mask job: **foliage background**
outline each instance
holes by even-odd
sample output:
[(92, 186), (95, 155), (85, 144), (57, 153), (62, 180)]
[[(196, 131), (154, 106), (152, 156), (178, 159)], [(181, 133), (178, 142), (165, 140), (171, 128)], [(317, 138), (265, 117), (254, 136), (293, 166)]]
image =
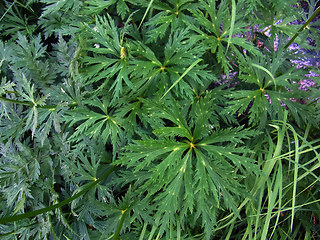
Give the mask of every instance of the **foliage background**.
[(129, 0), (17, 0), (0, 2), (0, 209), (0, 239), (316, 239), (320, 237), (319, 172), (320, 162), (319, 149), (319, 5), (316, 1), (200, 0), (133, 1)]

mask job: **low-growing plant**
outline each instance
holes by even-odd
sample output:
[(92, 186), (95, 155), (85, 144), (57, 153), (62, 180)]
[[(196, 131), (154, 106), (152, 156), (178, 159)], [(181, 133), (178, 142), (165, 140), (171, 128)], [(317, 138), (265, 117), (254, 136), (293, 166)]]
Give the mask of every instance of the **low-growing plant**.
[(319, 7), (315, 1), (245, 0), (136, 0), (13, 0), (0, 3), (0, 219), (0, 235), (2, 239), (241, 239), (319, 239), (320, 202), (319, 67), (315, 62), (320, 44)]

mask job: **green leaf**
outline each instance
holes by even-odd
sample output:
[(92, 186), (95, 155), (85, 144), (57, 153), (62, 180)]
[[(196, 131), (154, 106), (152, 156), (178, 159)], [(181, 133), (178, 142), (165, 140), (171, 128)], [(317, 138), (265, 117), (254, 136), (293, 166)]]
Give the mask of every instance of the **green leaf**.
[[(36, 24), (34, 24), (34, 20), (38, 17), (34, 16), (30, 16), (28, 17), (20, 12), (16, 2), (13, 2), (7, 9), (5, 13), (1, 16), (0, 21), (0, 30), (3, 34), (5, 36), (11, 36), (15, 41), (19, 35), (15, 34), (19, 32), (21, 34), (25, 36), (32, 36), (36, 30), (37, 28)], [(25, 7), (29, 11), (33, 11), (33, 9), (29, 7)]]
[(46, 15), (51, 15), (54, 13), (61, 11), (61, 10), (66, 11), (78, 12), (83, 4), (82, 1), (76, 0), (71, 0), (67, 1), (63, 0), (41, 0), (42, 3), (46, 5), (43, 9), (42, 15), (41, 16), (42, 18), (48, 16)]
[[(206, 137), (193, 135), (192, 131), (184, 119), (189, 119), (178, 113), (185, 111), (174, 104), (172, 110), (167, 106), (149, 102), (147, 108), (153, 108), (154, 116), (172, 121), (176, 127), (167, 126), (153, 131), (158, 138), (138, 140), (126, 147), (122, 157), (116, 163), (126, 167), (135, 173), (146, 171), (150, 174), (143, 180), (137, 178), (139, 192), (146, 193), (154, 198), (153, 202), (158, 206), (155, 217), (159, 223), (159, 231), (160, 235), (167, 231), (170, 221), (175, 225), (175, 214), (179, 212), (186, 216), (192, 216), (196, 218), (202, 218), (203, 231), (212, 230), (216, 223), (216, 218), (214, 213), (225, 207), (237, 214), (236, 198), (245, 192), (239, 183), (240, 173), (245, 174), (252, 173), (259, 174), (259, 170), (254, 160), (244, 156), (251, 151), (241, 146), (244, 140), (256, 135), (258, 133), (249, 130), (235, 129), (228, 129), (212, 131)], [(210, 118), (211, 114), (200, 112), (198, 120), (202, 117)], [(195, 121), (195, 129), (204, 122)], [(232, 173), (231, 177), (226, 172)], [(235, 166), (237, 170), (232, 170)]]
[(146, 24), (147, 27), (149, 27), (147, 44), (148, 43), (156, 42), (155, 41), (160, 38), (163, 38), (167, 32), (172, 33), (179, 27), (187, 27), (186, 21), (187, 23), (190, 19), (187, 13), (188, 10), (193, 9), (198, 7), (198, 4), (192, 3), (194, 2), (190, 0), (178, 1), (174, 1), (174, 3), (165, 3), (158, 0), (153, 2), (153, 8), (161, 10), (161, 11), (152, 17)]
[(136, 4), (140, 4), (135, 1), (131, 0), (113, 0), (109, 1), (99, 0), (89, 0), (85, 2), (86, 6), (86, 8), (85, 12), (91, 14), (98, 14), (104, 11), (113, 6), (116, 6), (116, 10), (118, 15), (123, 19), (129, 14), (130, 14), (130, 10), (128, 6), (128, 3), (138, 5)]
[(68, 126), (76, 126), (74, 133), (70, 136), (69, 140), (78, 142), (82, 140), (82, 134), (89, 137), (97, 140), (101, 138), (104, 144), (110, 142), (113, 146), (113, 152), (116, 153), (119, 148), (123, 145), (125, 139), (125, 135), (121, 126), (123, 121), (115, 116), (109, 115), (108, 109), (109, 103), (96, 100), (92, 100), (86, 102), (89, 106), (93, 106), (100, 109), (101, 113), (87, 109), (82, 109), (80, 108), (67, 112), (64, 117), (64, 121), (70, 125)]
[[(245, 49), (255, 55), (261, 55), (257, 48), (253, 46), (250, 42), (242, 38), (234, 36), (245, 32), (244, 26), (238, 20), (245, 16), (240, 15), (234, 16), (234, 13), (236, 6), (232, 4), (231, 17), (230, 15), (230, 11), (228, 7), (227, 1), (222, 1), (217, 9), (216, 4), (214, 0), (208, 0), (206, 1), (201, 1), (204, 11), (196, 10), (191, 10), (192, 14), (197, 21), (197, 25), (191, 25), (191, 29), (198, 34), (197, 38), (202, 41), (205, 47), (213, 53), (217, 59), (225, 73), (229, 76), (229, 69), (232, 68), (229, 59), (234, 59), (234, 57), (241, 59), (243, 58), (243, 54), (242, 50)], [(229, 49), (229, 45), (234, 52), (234, 54), (230, 54)], [(240, 9), (240, 4), (236, 7)], [(240, 47), (241, 51), (236, 49)]]
[[(251, 90), (244, 89), (232, 92), (229, 96), (231, 100), (229, 103), (230, 104), (226, 111), (227, 112), (242, 114), (248, 114), (250, 124), (265, 126), (267, 118), (269, 115), (273, 119), (283, 119), (285, 109), (288, 108), (297, 123), (300, 125), (304, 122), (313, 122), (311, 110), (307, 104), (303, 105), (296, 99), (306, 99), (307, 94), (298, 89), (297, 83), (293, 80), (301, 78), (302, 71), (295, 68), (290, 68), (283, 72), (279, 73), (282, 64), (285, 60), (283, 58), (284, 53), (280, 49), (275, 55), (272, 62), (263, 64), (265, 65), (252, 63), (253, 60), (246, 58), (248, 62), (244, 65), (240, 65), (242, 71), (243, 71), (240, 77), (244, 82), (251, 84)], [(246, 65), (246, 67), (241, 67)]]
[(109, 14), (108, 17), (97, 17), (96, 26), (93, 28), (88, 27), (89, 33), (84, 36), (88, 39), (89, 47), (86, 49), (94, 55), (84, 57), (82, 61), (86, 66), (83, 73), (86, 85), (96, 83), (100, 84), (96, 92), (100, 93), (106, 90), (106, 89), (113, 90), (113, 101), (119, 99), (120, 95), (124, 93), (123, 86), (123, 81), (130, 89), (134, 89), (134, 86), (128, 76), (130, 72), (127, 65), (127, 58), (129, 58), (127, 50), (127, 46), (123, 41), (123, 37), (126, 32), (126, 28), (120, 31), (116, 26)]
[[(143, 91), (151, 92), (153, 90), (163, 97), (170, 87), (174, 94), (180, 96), (190, 98), (194, 96), (192, 89), (197, 85), (204, 85), (211, 81), (217, 80), (214, 75), (213, 75), (207, 70), (205, 65), (197, 65), (196, 63), (200, 62), (205, 49), (202, 46), (198, 45), (196, 40), (191, 38), (188, 29), (183, 30), (177, 30), (174, 34), (170, 35), (164, 49), (164, 55), (163, 57), (155, 55), (151, 48), (143, 44), (134, 42), (130, 49), (136, 49), (131, 53), (135, 58), (130, 64), (131, 73), (132, 78), (136, 78), (139, 79), (136, 88), (139, 89), (139, 93)], [(160, 80), (160, 84), (156, 85), (152, 84)]]

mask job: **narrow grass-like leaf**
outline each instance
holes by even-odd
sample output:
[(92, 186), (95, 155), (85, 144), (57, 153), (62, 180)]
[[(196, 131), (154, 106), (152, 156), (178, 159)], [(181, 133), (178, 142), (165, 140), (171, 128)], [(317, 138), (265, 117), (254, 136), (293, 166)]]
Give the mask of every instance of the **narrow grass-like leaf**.
[(140, 234), (139, 240), (143, 240), (144, 238), (145, 233), (148, 225), (147, 223), (144, 223), (142, 230)]
[[(320, 202), (320, 199), (316, 199), (316, 200), (304, 203), (305, 204), (296, 205), (295, 208), (297, 210), (309, 205), (313, 205), (312, 204)], [(287, 207), (289, 208), (284, 208), (283, 207), (282, 212), (288, 211), (292, 211), (294, 209), (291, 207)]]
[(272, 79), (274, 83), (275, 88), (276, 87), (276, 83), (275, 79), (273, 75), (269, 70), (264, 67), (254, 63), (252, 63), (252, 67), (253, 66), (262, 70), (266, 72)]
[(148, 240), (152, 240), (153, 239), (153, 235), (154, 235), (157, 229), (157, 226), (155, 225), (153, 225), (151, 230), (150, 233)]
[(10, 7), (7, 8), (7, 9), (3, 14), (0, 19), (0, 23), (2, 20), (5, 16), (11, 9), (15, 3), (17, 1), (15, 0), (14, 1), (10, 6)]
[(320, 12), (320, 7), (318, 7), (314, 12), (312, 15), (296, 33), (290, 40), (286, 45), (285, 48), (286, 49), (289, 47), (300, 34), (311, 22)]
[[(283, 188), (283, 178), (282, 165), (281, 161), (278, 161), (278, 169), (277, 167), (278, 172), (279, 182), (278, 181), (279, 186), (278, 201), (278, 209), (281, 210), (282, 208), (282, 200), (283, 192), (282, 194)], [(276, 214), (276, 220), (274, 224), (273, 230), (270, 236), (270, 238), (272, 237), (275, 232), (276, 231), (280, 216), (281, 212), (279, 210)]]
[(263, 167), (263, 173), (261, 177), (257, 183), (254, 189), (255, 192), (264, 186), (265, 184), (266, 179), (270, 174), (276, 163), (275, 157), (278, 157), (281, 153), (282, 148), (285, 135), (285, 132), (287, 128), (286, 126), (287, 118), (287, 114), (285, 114), (281, 130), (279, 127), (280, 126), (271, 125), (274, 126), (277, 130), (278, 132), (276, 149), (275, 150), (273, 154), (273, 160), (271, 161), (266, 161), (266, 162)]
[(44, 208), (18, 215), (7, 217), (0, 218), (0, 224), (17, 221), (20, 220), (33, 217), (56, 209), (68, 204), (79, 197), (92, 188), (100, 182), (109, 176), (115, 169), (115, 167), (112, 167), (109, 171), (95, 181), (93, 181), (87, 185), (84, 189), (79, 192), (71, 197), (62, 201), (62, 202)]
[(234, 230), (234, 224), (233, 222), (229, 228), (226, 238), (226, 240), (229, 240), (233, 230)]
[(236, 5), (235, 0), (232, 0), (232, 4), (231, 19), (231, 23), (229, 33), (228, 41), (225, 55), (227, 55), (227, 53), (229, 48), (230, 42), (231, 44), (232, 35), (234, 27), (236, 14)]
[(299, 142), (296, 131), (294, 129), (291, 125), (289, 126), (292, 132), (294, 137), (295, 149), (295, 159), (294, 170), (293, 187), (292, 200), (292, 204), (291, 223), (291, 232), (293, 231), (293, 227), (295, 211), (296, 198), (297, 184), (298, 173), (299, 155)]
[(181, 240), (181, 227), (180, 220), (179, 216), (176, 216), (177, 230), (177, 240)]
[[(268, 205), (266, 217), (264, 225), (262, 232), (261, 240), (263, 240), (267, 239), (267, 234), (270, 228), (270, 222), (275, 204), (277, 198), (280, 190), (282, 178), (282, 170), (277, 172), (276, 178), (274, 184), (270, 181), (270, 179), (267, 180), (268, 198)], [(272, 186), (273, 184), (273, 188), (272, 190)]]
[[(265, 184), (276, 163), (276, 159), (278, 158), (281, 153), (283, 143), (285, 135), (287, 119), (287, 111), (284, 116), (284, 120), (282, 122), (282, 126), (281, 130), (280, 127), (276, 125), (271, 125), (276, 128), (278, 133), (277, 142), (277, 144), (273, 154), (273, 158), (265, 163), (262, 170), (263, 171), (261, 175), (257, 181), (252, 190), (252, 194), (255, 195), (259, 192), (260, 189), (264, 189)], [(231, 218), (227, 223), (221, 226), (216, 227), (216, 230), (222, 229), (228, 226), (233, 223), (238, 218), (234, 216), (234, 213), (230, 213), (230, 214), (223, 218), (218, 221), (218, 223), (223, 222), (228, 219)], [(247, 197), (241, 202), (241, 203), (239, 207), (238, 208), (239, 212), (250, 200), (251, 202), (251, 198)], [(270, 158), (272, 153), (269, 150), (269, 156)]]
[(170, 87), (163, 95), (160, 99), (163, 99), (172, 88), (179, 83), (179, 82), (187, 73), (201, 61), (203, 60), (201, 59), (199, 59), (197, 60), (191, 64), (179, 78), (173, 83)]
[(265, 190), (261, 188), (260, 191), (259, 197), (258, 208), (256, 214), (255, 229), (254, 240), (256, 240), (258, 236), (258, 230), (260, 219), (261, 211), (262, 207), (262, 203), (264, 195), (263, 196), (264, 191)]
[(151, 0), (149, 3), (147, 8), (139, 25), (138, 28), (139, 29), (144, 21), (144, 20), (152, 5), (154, 0)]
[(122, 213), (121, 218), (115, 233), (113, 239), (113, 240), (117, 240), (119, 236), (121, 230), (128, 210), (126, 209), (127, 210), (123, 210)]

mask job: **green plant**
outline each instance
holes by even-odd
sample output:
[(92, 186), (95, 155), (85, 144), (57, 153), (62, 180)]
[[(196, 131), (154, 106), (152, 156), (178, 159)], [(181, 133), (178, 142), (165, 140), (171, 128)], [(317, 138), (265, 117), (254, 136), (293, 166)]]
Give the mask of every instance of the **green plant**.
[[(304, 50), (316, 50), (314, 46), (307, 44), (310, 37), (319, 45), (319, 29), (315, 20), (320, 10), (315, 1), (308, 1), (308, 14), (297, 1), (207, 0), (126, 1), (82, 0), (16, 0), (0, 2), (0, 210), (0, 239), (254, 239), (316, 239), (320, 237), (319, 192), (320, 144), (319, 133), (319, 69), (315, 66), (297, 67), (294, 61), (303, 59), (303, 55), (290, 47), (293, 41)], [(314, 72), (313, 85), (306, 91), (302, 91), (299, 84), (310, 70)]]

